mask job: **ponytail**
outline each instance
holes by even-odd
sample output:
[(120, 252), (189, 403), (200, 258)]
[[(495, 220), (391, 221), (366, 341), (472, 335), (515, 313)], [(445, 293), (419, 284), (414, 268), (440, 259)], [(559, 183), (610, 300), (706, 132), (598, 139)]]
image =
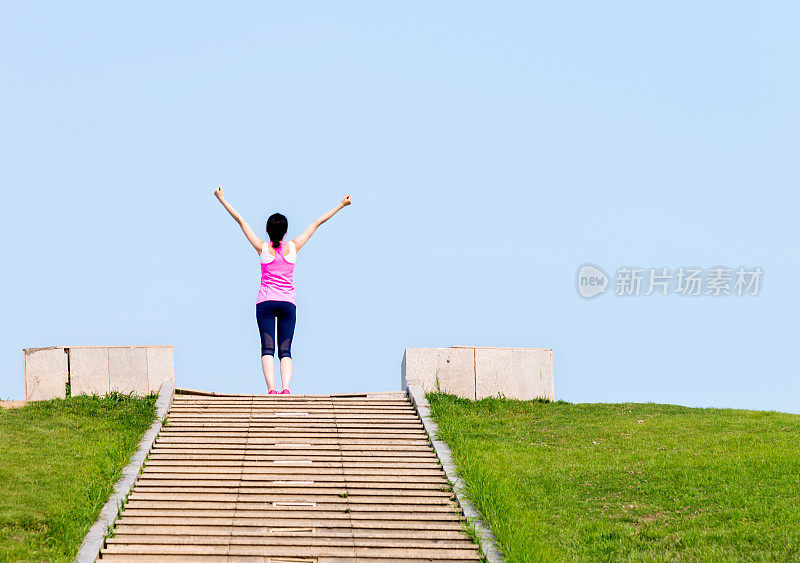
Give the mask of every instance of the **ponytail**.
[(266, 229), (270, 239), (272, 247), (275, 249), (279, 248), (280, 244), (288, 229), (288, 221), (285, 216), (279, 213), (275, 213), (268, 218), (266, 226)]

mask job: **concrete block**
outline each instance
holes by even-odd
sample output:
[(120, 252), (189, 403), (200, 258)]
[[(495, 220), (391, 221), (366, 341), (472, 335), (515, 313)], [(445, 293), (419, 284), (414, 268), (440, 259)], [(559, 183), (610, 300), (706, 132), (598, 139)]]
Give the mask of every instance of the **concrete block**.
[(41, 400), (65, 396), (66, 385), (69, 380), (72, 395), (90, 394), (105, 395), (114, 390), (144, 394), (158, 391), (163, 383), (174, 383), (173, 346), (77, 346), (24, 349), (23, 354), (26, 400)]
[(75, 396), (83, 394), (107, 395), (109, 391), (109, 374), (108, 349), (104, 347), (75, 347), (69, 349), (69, 366), (71, 395)]
[(440, 390), (470, 399), (478, 399), (501, 394), (510, 398), (529, 400), (542, 397), (554, 400), (553, 354), (551, 349), (541, 348), (501, 348), (456, 346), (449, 348), (428, 348), (406, 349), (401, 367), (401, 385), (406, 388), (417, 383), (426, 393), (436, 389), (438, 383)]
[(148, 380), (148, 362), (146, 347), (108, 347), (108, 368), (110, 384), (110, 390), (125, 393), (134, 393), (138, 395), (145, 395), (149, 393)]
[(66, 397), (66, 386), (68, 379), (68, 365), (67, 354), (63, 348), (36, 348), (23, 350), (23, 367), (25, 382), (25, 399), (29, 401), (62, 398)]
[(149, 392), (157, 392), (164, 381), (174, 381), (174, 359), (172, 346), (146, 346), (147, 360), (147, 370), (148, 388)]
[(435, 390), (437, 377), (439, 386), (442, 391), (473, 400), (476, 398), (475, 389), (475, 375), (474, 350), (470, 348), (439, 348), (437, 356), (437, 367), (430, 390), (423, 384), (425, 391)]
[(422, 384), (424, 380), (430, 383), (430, 375), (436, 372), (438, 360), (438, 349), (434, 348), (405, 348), (403, 359), (401, 365), (401, 385), (403, 389), (414, 383)]
[(509, 398), (524, 400), (543, 398), (554, 400), (553, 354), (551, 349), (487, 348), (475, 348), (475, 373), (476, 399), (495, 396), (499, 393)]
[(437, 377), (439, 387), (442, 391), (471, 399), (475, 399), (474, 356), (474, 350), (470, 348), (419, 348), (415, 349), (406, 349), (401, 367), (401, 385), (406, 386), (418, 383), (426, 392), (437, 390)]

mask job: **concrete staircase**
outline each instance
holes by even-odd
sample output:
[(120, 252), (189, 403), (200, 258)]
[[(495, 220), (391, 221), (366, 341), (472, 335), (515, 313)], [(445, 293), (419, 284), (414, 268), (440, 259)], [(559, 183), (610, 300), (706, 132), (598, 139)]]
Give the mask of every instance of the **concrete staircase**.
[(318, 396), (291, 396), (187, 394), (178, 390), (170, 407), (167, 424), (163, 427), (115, 527), (115, 534), (101, 551), (101, 561), (256, 560), (277, 562), (390, 561), (480, 561), (479, 549), (463, 531), (460, 510), (420, 420), (404, 393)]

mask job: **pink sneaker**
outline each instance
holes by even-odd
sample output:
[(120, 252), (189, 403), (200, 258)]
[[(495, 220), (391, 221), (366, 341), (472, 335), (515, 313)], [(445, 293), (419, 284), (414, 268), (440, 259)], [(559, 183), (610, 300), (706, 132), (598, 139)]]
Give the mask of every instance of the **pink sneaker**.
[(283, 389), (281, 392), (281, 394), (290, 394), (290, 391), (287, 389)]
[(274, 389), (270, 390), (269, 390), (268, 394), (277, 394), (277, 391)]

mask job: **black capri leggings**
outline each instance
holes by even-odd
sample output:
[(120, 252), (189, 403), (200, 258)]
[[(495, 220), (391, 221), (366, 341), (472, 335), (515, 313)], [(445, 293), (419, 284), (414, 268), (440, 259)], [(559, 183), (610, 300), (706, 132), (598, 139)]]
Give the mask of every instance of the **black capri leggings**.
[(291, 357), (291, 345), (296, 322), (296, 308), (293, 303), (286, 301), (269, 300), (256, 304), (256, 317), (261, 340), (261, 355), (273, 356), (275, 351), (276, 318), (277, 319), (278, 353), (279, 358)]

